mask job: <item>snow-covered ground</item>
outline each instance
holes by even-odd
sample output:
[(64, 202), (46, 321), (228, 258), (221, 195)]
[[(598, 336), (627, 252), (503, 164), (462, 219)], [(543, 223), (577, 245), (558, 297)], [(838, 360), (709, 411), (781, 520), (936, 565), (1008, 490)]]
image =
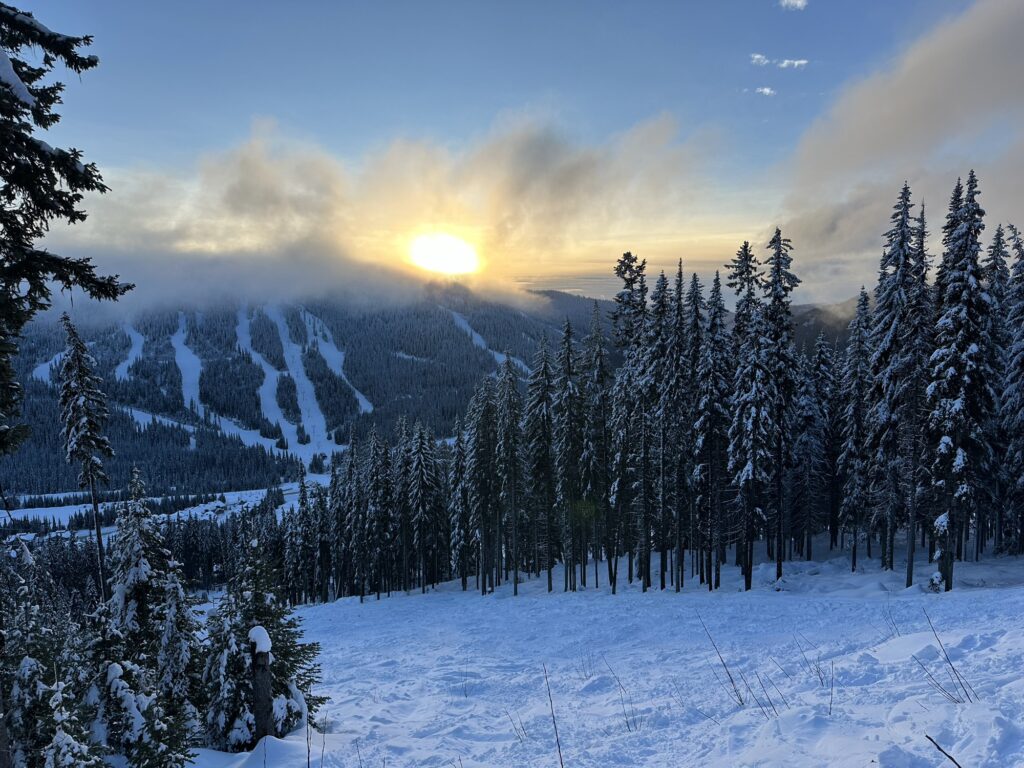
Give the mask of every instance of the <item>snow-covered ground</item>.
[[(709, 594), (691, 579), (681, 595), (671, 591), (641, 593), (634, 583), (613, 596), (604, 588), (573, 594), (547, 594), (545, 580), (527, 582), (516, 599), (506, 586), (487, 598), (448, 584), (428, 595), (403, 595), (360, 603), (355, 598), (300, 610), (307, 638), (321, 642), (324, 682), (318, 691), (332, 697), (314, 730), (263, 743), (247, 756), (201, 751), (196, 763), (203, 768), (306, 767), (308, 735), (312, 766), (559, 766), (544, 669), (546, 665), (564, 766), (885, 766), (909, 768), (951, 765), (926, 737), (931, 737), (964, 766), (1024, 766), (1024, 560), (999, 558), (957, 565), (957, 589), (949, 595), (902, 587), (902, 572), (881, 573), (875, 560), (851, 576), (845, 556), (823, 563), (789, 563), (781, 591), (775, 591), (773, 564), (758, 567), (753, 592), (742, 593), (738, 569), (725, 568), (722, 591)], [(925, 610), (970, 693), (971, 702), (952, 676), (929, 625)], [(701, 619), (716, 642), (744, 704), (739, 705)], [(929, 676), (964, 703), (953, 702), (931, 684)], [(917, 576), (924, 584), (934, 567), (921, 563)]]

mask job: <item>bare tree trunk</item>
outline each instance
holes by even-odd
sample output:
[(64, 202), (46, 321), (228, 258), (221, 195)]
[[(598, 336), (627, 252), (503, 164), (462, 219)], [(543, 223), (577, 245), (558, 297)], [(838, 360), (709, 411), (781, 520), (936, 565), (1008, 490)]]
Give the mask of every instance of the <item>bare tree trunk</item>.
[(272, 697), (272, 680), (270, 670), (269, 652), (255, 652), (255, 644), (253, 644), (252, 662), (253, 666), (253, 712), (255, 723), (255, 730), (254, 737), (257, 742), (265, 736), (274, 736), (274, 723)]
[(518, 596), (520, 561), (518, 539), (518, 515), (515, 485), (513, 484), (511, 496), (511, 504), (512, 550), (513, 586), (513, 594)]
[(906, 588), (913, 586), (913, 575), (915, 556), (916, 534), (916, 503), (913, 489), (912, 489), (908, 512), (907, 554)]
[(106, 573), (105, 556), (102, 532), (102, 527), (95, 482), (94, 478), (90, 477), (89, 483), (89, 487), (92, 505), (97, 548), (98, 564), (98, 575), (100, 583), (100, 590), (103, 600), (106, 601), (110, 599), (111, 595)]

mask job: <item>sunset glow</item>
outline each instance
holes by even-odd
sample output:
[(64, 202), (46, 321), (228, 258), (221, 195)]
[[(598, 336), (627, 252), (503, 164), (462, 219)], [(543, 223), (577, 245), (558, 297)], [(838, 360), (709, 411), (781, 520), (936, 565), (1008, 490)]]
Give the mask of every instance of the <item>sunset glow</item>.
[(480, 267), (480, 260), (474, 247), (469, 243), (455, 236), (444, 233), (432, 233), (418, 236), (411, 242), (409, 255), (411, 262), (422, 269), (448, 275), (459, 275), (477, 272)]

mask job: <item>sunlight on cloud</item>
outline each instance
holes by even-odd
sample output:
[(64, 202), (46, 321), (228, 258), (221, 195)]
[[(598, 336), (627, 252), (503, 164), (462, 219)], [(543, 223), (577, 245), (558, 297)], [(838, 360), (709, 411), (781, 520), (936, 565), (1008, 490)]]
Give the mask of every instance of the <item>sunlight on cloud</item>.
[(206, 265), (242, 260), (269, 281), (268, 289), (278, 289), (282, 274), (302, 283), (294, 265), (297, 255), (322, 269), (312, 283), (323, 291), (332, 280), (347, 281), (382, 272), (381, 283), (395, 273), (419, 279), (424, 272), (409, 259), (409, 241), (419, 233), (445, 233), (471, 244), (488, 257), (481, 273), (461, 262), (443, 273), (465, 273), (474, 284), (503, 284), (595, 269), (610, 274), (611, 264), (623, 250), (634, 249), (669, 267), (678, 257), (722, 263), (736, 246), (707, 240), (711, 233), (738, 230), (738, 211), (708, 202), (712, 188), (702, 165), (717, 139), (709, 132), (682, 137), (674, 119), (659, 115), (601, 143), (580, 143), (546, 120), (505, 119), (480, 141), (456, 151), (428, 140), (399, 140), (348, 165), (315, 145), (290, 140), (268, 124), (259, 124), (246, 144), (202, 159), (193, 171), (182, 173), (110, 169), (105, 175), (113, 192), (89, 200), (90, 220), (72, 231), (53, 235), (71, 247), (120, 251), (133, 257), (124, 262), (123, 273), (142, 284), (147, 269), (160, 268), (162, 254), (191, 257), (186, 276)]
[[(788, 234), (803, 248), (816, 272), (808, 283), (811, 289), (840, 279), (850, 284), (872, 283), (889, 210), (904, 179), (911, 183), (916, 201), (927, 200), (932, 233), (938, 232), (948, 196), (956, 178), (974, 167), (979, 175), (988, 222), (1018, 220), (1024, 207), (1024, 190), (1019, 181), (1024, 175), (1024, 85), (1020, 41), (1024, 35), (1024, 17), (1019, 0), (986, 0), (927, 32), (888, 67), (843, 89), (830, 109), (805, 132), (792, 159), (791, 189), (785, 203)], [(932, 252), (940, 249), (937, 235), (933, 235)]]

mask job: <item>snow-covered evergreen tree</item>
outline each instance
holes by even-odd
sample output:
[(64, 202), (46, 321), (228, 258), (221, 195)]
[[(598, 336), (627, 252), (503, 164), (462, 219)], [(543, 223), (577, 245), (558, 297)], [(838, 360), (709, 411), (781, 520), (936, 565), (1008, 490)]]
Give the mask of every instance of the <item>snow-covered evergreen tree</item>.
[(556, 502), (559, 516), (560, 540), (565, 573), (564, 590), (577, 589), (577, 565), (581, 566), (583, 584), (585, 585), (584, 534), (591, 522), (583, 516), (583, 509), (580, 505), (581, 490), (579, 465), (582, 447), (584, 421), (577, 369), (577, 354), (575, 349), (571, 324), (566, 319), (559, 351), (552, 403), (554, 464), (556, 484)]
[(88, 490), (91, 497), (98, 556), (98, 579), (104, 598), (109, 598), (104, 549), (97, 493), (97, 486), (108, 481), (102, 460), (113, 456), (113, 451), (102, 431), (109, 416), (105, 395), (100, 389), (100, 380), (93, 372), (97, 364), (68, 316), (65, 312), (61, 318), (67, 339), (67, 347), (61, 363), (60, 382), (61, 435), (67, 461), (80, 467), (78, 479), (79, 486)]
[[(467, 440), (466, 473), (470, 522), (476, 554), (478, 585), (483, 595), (494, 588), (493, 537), (498, 533), (492, 530), (493, 509), (497, 504), (497, 491), (495, 479), (496, 441), (496, 397), (492, 379), (488, 377), (481, 384), (470, 403), (467, 415)], [(536, 543), (535, 528), (533, 535)]]
[(53, 602), (54, 584), (44, 565), (24, 548), (14, 563), (5, 564), (12, 568), (7, 574), (13, 583), (2, 585), (10, 590), (11, 605), (3, 606), (6, 621), (3, 637), (2, 681), (4, 691), (10, 691), (4, 702), (10, 752), (16, 766), (40, 766), (43, 749), (53, 735), (54, 725), (50, 720), (49, 694), (50, 684), (58, 664), (67, 616), (59, 616)]
[(471, 524), (465, 436), (460, 422), (456, 420), (454, 432), (455, 436), (450, 456), (448, 472), (448, 506), (447, 513), (449, 517), (451, 563), (454, 575), (460, 579), (463, 591), (467, 590), (473, 561), (474, 541), (474, 531)]
[(270, 641), (274, 735), (282, 737), (313, 717), (323, 700), (311, 694), (311, 687), (319, 679), (319, 668), (315, 661), (320, 649), (316, 643), (302, 643), (299, 622), (273, 591), (274, 576), (269, 570), (264, 553), (264, 543), (259, 526), (245, 525), (242, 534), (250, 537), (244, 548), (242, 569), (209, 619), (207, 653), (203, 677), (208, 703), (206, 725), (211, 746), (231, 751), (250, 749), (255, 745), (255, 700), (253, 686), (253, 662), (254, 650), (251, 641), (253, 627), (263, 627)]
[[(22, 330), (37, 313), (50, 307), (53, 288), (71, 289), (78, 286), (91, 298), (115, 300), (132, 287), (113, 277), (99, 276), (89, 258), (64, 256), (36, 245), (58, 223), (77, 224), (87, 217), (80, 205), (86, 193), (106, 191), (96, 164), (83, 162), (80, 150), (56, 148), (36, 136), (61, 120), (55, 109), (61, 102), (64, 84), (50, 78), (58, 65), (79, 75), (98, 66), (99, 59), (82, 51), (91, 44), (91, 37), (60, 34), (47, 28), (29, 12), (5, 4), (0, 15), (0, 58), (5, 70), (0, 91), (0, 186), (5, 191), (0, 206), (0, 260), (5, 266), (0, 275), (0, 378), (0, 455), (13, 454), (28, 435), (27, 427), (16, 422), (23, 388), (16, 380), (14, 363)], [(3, 736), (4, 723), (0, 720), (0, 740)]]
[(839, 468), (839, 456), (842, 451), (843, 437), (843, 413), (840, 383), (841, 371), (836, 361), (836, 349), (834, 344), (830, 343), (822, 331), (816, 340), (813, 366), (815, 395), (821, 414), (821, 433), (822, 445), (821, 468), (822, 478), (820, 519), (828, 526), (830, 550), (838, 546), (839, 532), (839, 513), (842, 491)]
[[(582, 498), (593, 520), (592, 542), (595, 567), (595, 589), (598, 585), (597, 565), (602, 547), (608, 548), (608, 530), (613, 528), (608, 500), (610, 481), (610, 449), (608, 429), (609, 410), (608, 373), (604, 339), (600, 319), (600, 309), (595, 301), (590, 331), (584, 343), (581, 377), (581, 394), (584, 418), (580, 464), (580, 478)], [(611, 558), (608, 558), (608, 568), (612, 567)]]
[(868, 292), (862, 288), (857, 305), (856, 313), (849, 325), (849, 338), (846, 349), (842, 380), (842, 391), (845, 408), (843, 415), (843, 448), (839, 461), (844, 484), (844, 490), (840, 513), (844, 526), (851, 534), (851, 570), (856, 572), (859, 542), (862, 529), (864, 512), (870, 500), (870, 486), (871, 458), (869, 439), (869, 418), (871, 378), (871, 322)]
[(395, 554), (398, 559), (398, 587), (407, 592), (411, 588), (412, 561), (414, 550), (414, 538), (410, 498), (412, 438), (406, 418), (401, 416), (396, 427), (397, 439), (393, 453), (392, 464), (395, 507), (392, 516), (398, 543)]
[(366, 492), (365, 537), (368, 564), (369, 588), (380, 599), (382, 592), (389, 590), (391, 586), (389, 576), (390, 544), (393, 527), (392, 513), (394, 506), (390, 453), (387, 445), (373, 428), (368, 438), (365, 483)]
[(439, 482), (433, 440), (427, 429), (420, 424), (416, 424), (413, 429), (410, 453), (410, 471), (408, 488), (410, 512), (414, 544), (418, 560), (418, 579), (422, 593), (426, 592), (427, 582), (437, 583), (436, 555), (440, 549), (438, 545), (439, 521)]
[(796, 389), (795, 372), (796, 364), (793, 346), (793, 325), (791, 307), (791, 294), (800, 281), (791, 270), (791, 241), (783, 236), (777, 227), (768, 245), (770, 254), (766, 261), (768, 276), (765, 286), (766, 298), (763, 321), (766, 344), (763, 350), (771, 379), (772, 409), (771, 421), (773, 452), (772, 510), (774, 515), (776, 578), (781, 580), (785, 541), (787, 503), (785, 499), (784, 466), (793, 439), (787, 428), (787, 417)]
[[(913, 254), (915, 238), (910, 187), (905, 182), (893, 210), (879, 269), (879, 280), (876, 288), (872, 335), (872, 391), (869, 421), (876, 476), (877, 517), (881, 524), (882, 554), (882, 569), (893, 570), (895, 533), (907, 509), (915, 471), (907, 449), (906, 431), (911, 418), (914, 339), (912, 335), (911, 302), (915, 294)], [(908, 531), (912, 540), (914, 531)]]
[(673, 471), (666, 449), (670, 441), (671, 421), (667, 408), (669, 404), (669, 352), (674, 333), (672, 298), (665, 272), (660, 272), (653, 290), (641, 347), (635, 354), (637, 411), (634, 417), (636, 433), (640, 436), (639, 450), (633, 451), (629, 460), (635, 467), (633, 494), (636, 538), (638, 545), (637, 572), (645, 589), (651, 585), (651, 538), (662, 554), (662, 580), (667, 570), (664, 560), (672, 526)]
[(734, 363), (734, 367), (738, 364), (742, 343), (749, 335), (748, 329), (754, 315), (758, 310), (762, 286), (763, 276), (758, 259), (753, 252), (748, 241), (744, 241), (734, 257), (727, 266), (728, 271), (727, 286), (733, 290), (737, 296), (732, 329), (732, 352), (730, 356)]
[(665, 486), (666, 498), (661, 499), (671, 516), (671, 528), (674, 533), (674, 564), (672, 578), (676, 591), (681, 590), (684, 578), (684, 542), (687, 535), (692, 534), (695, 496), (692, 485), (695, 462), (693, 427), (696, 398), (694, 382), (695, 370), (691, 367), (693, 348), (689, 334), (694, 321), (699, 319), (701, 308), (700, 302), (688, 301), (681, 258), (678, 262), (671, 299), (671, 317), (668, 340), (665, 350), (665, 380), (660, 389), (657, 410), (659, 449), (663, 443), (673, 450), (662, 450), (659, 459), (659, 476), (664, 469), (670, 473)]
[(186, 592), (181, 579), (181, 564), (169, 558), (159, 587), (158, 602), (155, 612), (155, 618), (161, 628), (160, 640), (155, 661), (156, 694), (162, 705), (168, 725), (168, 738), (174, 740), (173, 750), (179, 751), (191, 744), (199, 743), (202, 730), (201, 718), (195, 701), (201, 689), (200, 682), (201, 671), (199, 637), (200, 627), (195, 608), (197, 600)]
[(556, 488), (554, 431), (555, 427), (554, 402), (554, 378), (546, 341), (544, 338), (534, 359), (527, 385), (527, 399), (524, 417), (524, 449), (530, 504), (532, 558), (537, 575), (543, 569), (547, 569), (548, 591), (553, 591), (553, 574), (558, 532), (555, 524)]
[(347, 490), (345, 494), (348, 507), (347, 516), (346, 546), (353, 580), (353, 593), (359, 595), (361, 602), (365, 596), (369, 579), (369, 548), (367, 540), (366, 501), (362, 480), (363, 448), (357, 440), (351, 440), (344, 484)]
[(510, 356), (506, 355), (500, 371), (497, 390), (496, 465), (498, 484), (498, 495), (503, 523), (502, 528), (508, 539), (509, 558), (512, 568), (513, 594), (518, 595), (522, 557), (521, 542), (522, 506), (524, 497), (523, 480), (522, 400), (517, 369)]
[(752, 302), (748, 307), (746, 337), (741, 344), (739, 360), (734, 377), (731, 407), (732, 419), (729, 431), (728, 470), (736, 491), (735, 503), (740, 530), (741, 564), (743, 569), (745, 589), (750, 590), (752, 586), (753, 554), (754, 542), (761, 527), (766, 520), (765, 508), (773, 475), (773, 450), (775, 442), (774, 409), (777, 399), (768, 351), (769, 344), (763, 306)]
[(1024, 238), (1012, 224), (1009, 228), (1010, 242), (1015, 256), (1006, 303), (1006, 327), (1011, 335), (1000, 403), (1001, 421), (1007, 440), (1005, 467), (1008, 484), (1009, 508), (1002, 537), (1004, 549), (1018, 554), (1024, 551)]
[(105, 764), (88, 741), (88, 734), (74, 713), (74, 701), (68, 694), (66, 682), (59, 681), (46, 691), (47, 704), (50, 710), (45, 724), (39, 723), (43, 732), (50, 732), (49, 723), (52, 723), (52, 736), (48, 744), (44, 747), (41, 755), (43, 768), (98, 768)]
[(825, 492), (824, 483), (825, 432), (824, 417), (813, 362), (801, 353), (798, 358), (796, 391), (789, 418), (789, 428), (793, 435), (789, 461), (790, 469), (791, 540), (795, 541), (797, 551), (809, 560), (812, 556), (812, 538), (822, 525), (820, 513)]
[(969, 175), (961, 204), (955, 215), (956, 226), (949, 231), (944, 258), (943, 293), (940, 298), (941, 315), (936, 330), (931, 382), (927, 394), (932, 454), (932, 478), (940, 497), (940, 513), (934, 524), (940, 543), (940, 572), (947, 592), (953, 587), (953, 563), (967, 526), (974, 522), (979, 508), (986, 500), (992, 452), (989, 430), (995, 410), (994, 376), (990, 366), (987, 334), (992, 304), (983, 284), (979, 256), (984, 213), (977, 200), (979, 193), (977, 179), (973, 171)]
[(1012, 339), (1007, 320), (1007, 306), (1010, 287), (1009, 253), (1004, 229), (1001, 224), (997, 226), (983, 262), (984, 283), (991, 301), (986, 338), (988, 344), (989, 364), (996, 401), (992, 422), (987, 427), (993, 454), (992, 471), (990, 477), (989, 503), (979, 508), (978, 534), (975, 538), (975, 560), (985, 547), (988, 531), (994, 527), (997, 549), (1001, 548), (1001, 538), (1004, 525), (1003, 519), (1006, 506), (1006, 489), (1011, 479), (1006, 473), (1006, 448), (1008, 440), (1000, 416), (1009, 350), (1012, 346)]
[(716, 270), (708, 301), (708, 317), (706, 330), (703, 336), (696, 378), (695, 437), (695, 484), (698, 494), (696, 505), (701, 520), (702, 536), (705, 543), (705, 564), (708, 588), (712, 590), (720, 585), (720, 571), (724, 546), (724, 493), (727, 486), (727, 456), (729, 423), (730, 367), (727, 355), (730, 348), (725, 327), (725, 310), (719, 274)]
[(183, 766), (190, 758), (190, 705), (187, 692), (189, 677), (177, 680), (175, 699), (166, 697), (173, 691), (162, 686), (161, 672), (177, 673), (184, 653), (188, 664), (189, 648), (196, 643), (187, 614), (191, 607), (178, 601), (181, 597), (169, 557), (160, 528), (147, 505), (144, 485), (136, 468), (129, 489), (129, 500), (118, 515), (117, 530), (111, 549), (111, 597), (96, 616), (97, 633), (91, 650), (98, 681), (99, 717), (107, 746), (126, 757), (130, 766), (141, 768), (145, 766)]

